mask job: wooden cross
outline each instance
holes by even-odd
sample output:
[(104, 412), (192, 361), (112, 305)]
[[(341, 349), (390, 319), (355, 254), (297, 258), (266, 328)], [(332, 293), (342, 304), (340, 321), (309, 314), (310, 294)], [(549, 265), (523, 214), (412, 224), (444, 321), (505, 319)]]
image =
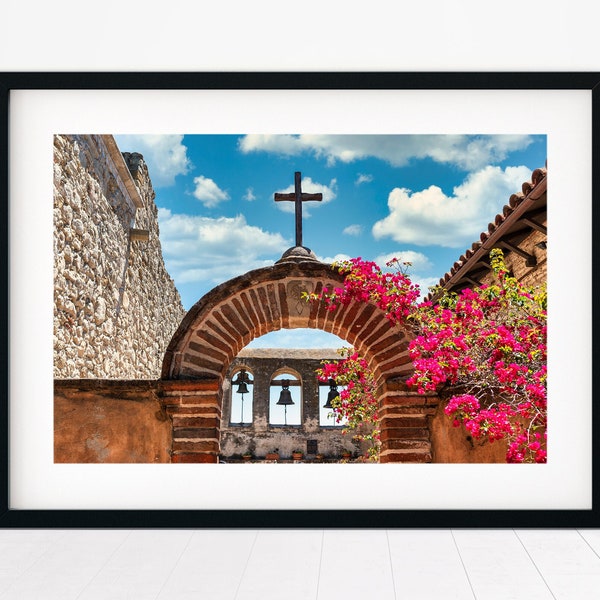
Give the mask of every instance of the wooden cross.
[(314, 194), (302, 193), (301, 186), (301, 172), (295, 172), (295, 192), (287, 194), (277, 193), (274, 194), (274, 201), (291, 201), (295, 202), (295, 214), (296, 236), (296, 246), (302, 246), (302, 202), (307, 201), (322, 201), (322, 194), (318, 193)]

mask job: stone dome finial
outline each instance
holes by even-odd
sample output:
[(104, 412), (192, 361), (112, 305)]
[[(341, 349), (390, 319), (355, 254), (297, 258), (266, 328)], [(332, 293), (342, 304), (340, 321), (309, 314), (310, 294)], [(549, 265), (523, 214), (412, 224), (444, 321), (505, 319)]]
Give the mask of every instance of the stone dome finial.
[(284, 262), (292, 261), (296, 262), (305, 261), (314, 261), (319, 262), (316, 256), (313, 251), (309, 248), (302, 246), (294, 246), (285, 251), (280, 259), (275, 263), (278, 264)]

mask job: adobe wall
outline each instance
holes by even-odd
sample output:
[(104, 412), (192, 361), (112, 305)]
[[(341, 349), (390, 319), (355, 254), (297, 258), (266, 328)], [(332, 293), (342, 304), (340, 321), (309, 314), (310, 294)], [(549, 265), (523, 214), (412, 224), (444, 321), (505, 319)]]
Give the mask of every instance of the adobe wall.
[[(121, 154), (111, 135), (55, 135), (54, 144), (54, 378), (157, 379), (166, 347), (185, 313), (173, 281), (166, 270), (162, 257), (155, 195), (143, 157), (138, 154)], [(147, 241), (137, 236), (135, 230), (147, 231)]]
[(157, 396), (157, 383), (149, 381), (102, 381), (93, 379), (89, 380), (54, 381), (54, 463), (170, 463), (172, 440), (172, 423), (162, 408)]
[(490, 442), (486, 440), (474, 440), (462, 424), (458, 427), (453, 427), (453, 420), (444, 413), (445, 403), (441, 403), (430, 418), (429, 427), (432, 450), (432, 462), (437, 463), (506, 463), (507, 441), (500, 441)]

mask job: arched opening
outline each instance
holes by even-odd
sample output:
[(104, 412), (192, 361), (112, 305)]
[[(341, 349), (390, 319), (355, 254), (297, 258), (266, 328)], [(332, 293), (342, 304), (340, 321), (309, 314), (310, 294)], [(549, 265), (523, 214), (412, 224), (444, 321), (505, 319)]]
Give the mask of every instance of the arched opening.
[(229, 423), (233, 426), (248, 426), (252, 424), (253, 418), (253, 408), (254, 386), (253, 378), (251, 370), (244, 366), (234, 370), (233, 375), (230, 379), (229, 392)]
[(321, 427), (332, 428), (343, 428), (348, 419), (344, 418), (338, 421), (333, 409), (330, 405), (332, 397), (336, 396), (333, 392), (339, 394), (346, 386), (337, 386), (334, 381), (332, 385), (321, 384), (319, 387), (319, 424)]
[[(409, 333), (403, 327), (390, 325), (383, 312), (374, 305), (355, 303), (328, 310), (324, 302), (307, 302), (304, 296), (308, 293), (318, 293), (325, 287), (339, 286), (343, 281), (343, 276), (326, 264), (313, 259), (283, 258), (271, 267), (256, 270), (222, 284), (207, 294), (189, 311), (169, 344), (163, 363), (162, 403), (173, 419), (172, 462), (217, 462), (220, 450), (220, 429), (223, 423), (223, 383), (232, 364), (243, 348), (256, 338), (275, 331), (306, 328), (328, 332), (348, 341), (368, 363), (376, 378), (380, 407), (379, 414), (381, 434), (380, 462), (431, 462), (431, 447), (427, 429), (422, 426), (435, 411), (438, 397), (418, 395), (407, 390), (404, 381), (411, 374), (412, 364), (408, 352)], [(179, 421), (198, 423), (196, 437), (190, 427), (179, 426)], [(254, 420), (258, 423), (264, 417), (255, 411)], [(303, 399), (303, 412), (307, 409), (305, 392)], [(316, 421), (318, 426), (318, 407), (315, 399)], [(421, 427), (413, 427), (417, 420)]]
[(303, 399), (302, 380), (299, 374), (288, 368), (282, 368), (272, 374), (270, 383), (269, 406), (269, 425), (300, 426), (302, 422), (302, 405)]

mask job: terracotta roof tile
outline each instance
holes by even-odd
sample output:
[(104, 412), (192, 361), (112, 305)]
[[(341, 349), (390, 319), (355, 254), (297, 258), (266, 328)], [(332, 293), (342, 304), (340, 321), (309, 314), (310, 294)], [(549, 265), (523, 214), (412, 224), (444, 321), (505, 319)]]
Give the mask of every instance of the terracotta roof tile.
[[(532, 172), (531, 181), (522, 183), (522, 191), (511, 195), (508, 204), (504, 206), (501, 214), (496, 215), (494, 221), (488, 224), (487, 231), (483, 231), (479, 237), (480, 239), (472, 244), (471, 248), (467, 250), (445, 275), (440, 279), (439, 285), (443, 287), (448, 281), (474, 254), (489, 237), (506, 219), (514, 210), (539, 184), (547, 175), (547, 168), (537, 168)], [(427, 301), (431, 299), (432, 293), (426, 297)]]

